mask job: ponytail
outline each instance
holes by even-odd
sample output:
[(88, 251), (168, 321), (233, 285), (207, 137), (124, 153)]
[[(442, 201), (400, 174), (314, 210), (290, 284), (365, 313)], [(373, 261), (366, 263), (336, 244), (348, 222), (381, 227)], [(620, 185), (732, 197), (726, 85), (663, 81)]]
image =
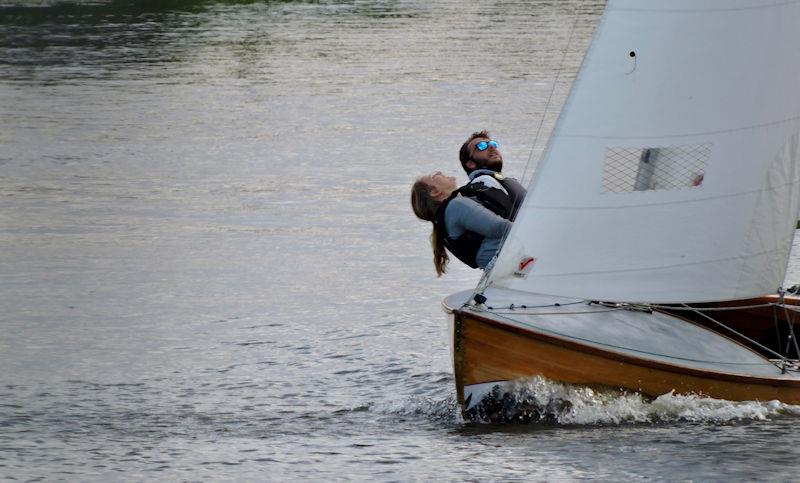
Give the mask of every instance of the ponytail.
[[(412, 208), (416, 216), (421, 219), (427, 221), (434, 222), (436, 213), (442, 202), (431, 197), (430, 192), (430, 186), (419, 178), (412, 187), (411, 194), (411, 202)], [(430, 240), (433, 251), (433, 260), (435, 269), (438, 277), (445, 273), (449, 258), (444, 246), (443, 241), (440, 237), (434, 224), (430, 237)]]
[(446, 271), (446, 267), (449, 261), (449, 257), (445, 249), (443, 242), (440, 238), (434, 225), (430, 237), (431, 244), (433, 251), (433, 260), (435, 269), (438, 277), (441, 277)]

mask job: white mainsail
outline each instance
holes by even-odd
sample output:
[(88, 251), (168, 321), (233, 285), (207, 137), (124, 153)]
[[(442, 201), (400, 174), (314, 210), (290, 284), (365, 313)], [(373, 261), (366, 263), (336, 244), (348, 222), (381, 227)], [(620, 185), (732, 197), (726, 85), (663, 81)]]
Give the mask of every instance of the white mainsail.
[(783, 282), (800, 202), (800, 1), (774, 0), (610, 0), (533, 180), (523, 207), (487, 280), (494, 286), (544, 294), (632, 302), (693, 302), (742, 299), (775, 292)]

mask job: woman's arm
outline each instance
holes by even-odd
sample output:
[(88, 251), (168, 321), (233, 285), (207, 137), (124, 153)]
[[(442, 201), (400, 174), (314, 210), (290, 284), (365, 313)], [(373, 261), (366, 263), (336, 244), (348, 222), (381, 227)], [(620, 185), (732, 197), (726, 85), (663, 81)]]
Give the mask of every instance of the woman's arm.
[(497, 215), (473, 200), (465, 197), (457, 197), (448, 204), (445, 217), (448, 234), (453, 238), (459, 237), (465, 231), (469, 231), (477, 233), (487, 238), (501, 238), (511, 226), (511, 222)]

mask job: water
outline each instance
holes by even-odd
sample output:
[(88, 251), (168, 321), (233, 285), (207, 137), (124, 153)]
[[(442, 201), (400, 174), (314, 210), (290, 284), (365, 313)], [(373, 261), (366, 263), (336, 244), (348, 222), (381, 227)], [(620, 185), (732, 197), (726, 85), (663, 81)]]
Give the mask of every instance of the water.
[[(530, 177), (603, 7), (602, 1), (466, 1), (226, 2), (175, 0), (167, 2), (3, 2), (0, 18), (0, 476), (19, 479), (118, 480), (526, 479), (584, 478), (681, 480), (762, 479), (790, 480), (796, 477), (798, 409), (772, 402), (733, 403), (670, 395), (648, 402), (635, 395), (604, 394), (537, 380), (521, 385), (518, 398), (538, 405), (545, 417), (501, 425), (463, 422), (457, 413), (441, 298), (474, 285), (479, 274), (454, 264), (446, 277), (435, 278), (427, 243), (428, 227), (413, 217), (407, 200), (412, 178), (439, 169), (461, 176), (455, 152), (470, 132), (487, 127), (502, 144), (507, 173)], [(800, 260), (792, 259), (789, 278), (796, 281)]]

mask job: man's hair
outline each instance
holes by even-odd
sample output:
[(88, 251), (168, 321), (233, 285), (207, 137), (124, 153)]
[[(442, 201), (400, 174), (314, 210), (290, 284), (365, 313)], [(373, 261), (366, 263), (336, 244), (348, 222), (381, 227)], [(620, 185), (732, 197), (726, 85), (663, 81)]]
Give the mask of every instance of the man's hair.
[(469, 145), (471, 141), (477, 138), (481, 138), (490, 139), (490, 135), (487, 130), (484, 130), (477, 132), (472, 133), (468, 139), (464, 142), (460, 149), (459, 153), (459, 157), (462, 167), (468, 175), (474, 170), (467, 167), (466, 164), (471, 159), (470, 154)]

